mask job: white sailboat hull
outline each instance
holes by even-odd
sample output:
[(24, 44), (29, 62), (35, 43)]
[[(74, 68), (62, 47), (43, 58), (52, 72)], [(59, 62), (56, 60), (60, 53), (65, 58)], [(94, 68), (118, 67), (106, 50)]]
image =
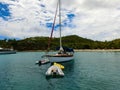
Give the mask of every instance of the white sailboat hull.
[(51, 56), (47, 58), (51, 61), (49, 62), (65, 62), (73, 60), (75, 58), (73, 56), (67, 57), (56, 57), (52, 56), (54, 57)]

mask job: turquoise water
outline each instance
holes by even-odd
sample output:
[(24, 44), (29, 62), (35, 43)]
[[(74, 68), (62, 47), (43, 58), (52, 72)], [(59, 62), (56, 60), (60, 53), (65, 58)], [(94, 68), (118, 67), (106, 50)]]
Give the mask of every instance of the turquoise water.
[(19, 52), (16, 54), (0, 55), (0, 90), (120, 90), (120, 52), (75, 52), (75, 57), (74, 61), (63, 63), (64, 67), (65, 65), (65, 69), (63, 72), (65, 73), (65, 77), (61, 78), (52, 78), (46, 79), (45, 77), (45, 73), (50, 65), (50, 64), (43, 65), (41, 66), (35, 65), (35, 61), (41, 59), (40, 57), (45, 53), (43, 52)]

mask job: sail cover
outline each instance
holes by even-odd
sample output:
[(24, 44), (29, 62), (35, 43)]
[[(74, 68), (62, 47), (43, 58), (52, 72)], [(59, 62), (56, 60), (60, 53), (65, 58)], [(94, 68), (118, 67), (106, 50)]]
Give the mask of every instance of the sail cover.
[[(73, 48), (69, 48), (64, 46), (63, 48), (65, 52), (74, 52)], [(57, 47), (56, 50), (59, 50), (60, 48), (61, 47)]]

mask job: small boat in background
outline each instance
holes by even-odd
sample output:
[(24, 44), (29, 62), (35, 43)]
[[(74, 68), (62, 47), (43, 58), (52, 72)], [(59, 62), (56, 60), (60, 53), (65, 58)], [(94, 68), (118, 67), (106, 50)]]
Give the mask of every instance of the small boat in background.
[(42, 60), (36, 61), (35, 65), (36, 64), (43, 65), (48, 63), (51, 62), (47, 59)]
[(64, 74), (61, 68), (55, 65), (53, 65), (49, 67), (46, 73), (46, 76), (49, 77), (49, 76), (56, 77), (63, 77), (64, 75)]
[(11, 49), (7, 48), (1, 48), (0, 46), (0, 54), (16, 54), (16, 50)]

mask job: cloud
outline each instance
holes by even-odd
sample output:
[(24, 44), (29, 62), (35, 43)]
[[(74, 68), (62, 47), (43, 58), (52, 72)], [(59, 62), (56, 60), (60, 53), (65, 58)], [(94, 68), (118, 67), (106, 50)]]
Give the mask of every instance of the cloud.
[[(96, 40), (111, 40), (116, 38), (120, 38), (120, 37), (119, 33), (118, 33), (119, 29), (120, 12), (117, 8), (119, 7), (119, 1), (117, 0), (113, 1), (115, 0), (107, 1), (109, 0), (102, 1), (104, 0), (84, 0), (83, 4), (80, 5), (82, 5), (81, 7), (83, 8), (77, 9), (80, 7), (76, 7), (78, 8), (76, 9), (78, 13), (77, 12), (78, 17), (77, 15), (76, 20), (75, 22), (77, 26), (78, 25), (79, 30), (79, 32), (80, 30), (79, 35), (84, 37), (89, 38)], [(78, 30), (77, 30), (75, 30), (77, 34)], [(113, 34), (115, 33), (117, 33), (119, 34)]]
[[(74, 34), (87, 38), (95, 40), (110, 40), (118, 38), (120, 38), (119, 30), (120, 26), (119, 27), (120, 19), (120, 4), (119, 0), (68, 0), (70, 1), (65, 0), (61, 0), (62, 6), (61, 5), (62, 15), (62, 36)], [(57, 0), (9, 0), (0, 0), (0, 7), (2, 7), (0, 10), (0, 36), (3, 36), (15, 38), (21, 38), (36, 36), (50, 36), (51, 30), (51, 29), (53, 22)], [(57, 15), (56, 23), (55, 27), (54, 36), (58, 37), (59, 32), (58, 28), (59, 26), (58, 17), (58, 13)]]

